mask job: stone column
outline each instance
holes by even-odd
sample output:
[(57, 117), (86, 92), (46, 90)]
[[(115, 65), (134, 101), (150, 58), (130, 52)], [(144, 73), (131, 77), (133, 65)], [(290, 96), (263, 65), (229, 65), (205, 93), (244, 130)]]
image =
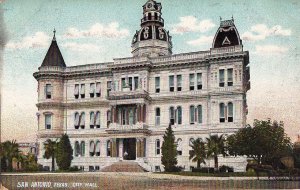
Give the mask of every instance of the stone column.
[(120, 138), (119, 141), (119, 159), (120, 157), (123, 161), (123, 153), (124, 155), (123, 150), (123, 138)]
[(145, 157), (145, 148), (146, 140), (144, 137), (141, 141), (141, 157)]
[(144, 105), (142, 103), (140, 111), (140, 118), (142, 119), (140, 119), (143, 124), (144, 120), (143, 115), (144, 109)]
[(137, 159), (139, 157), (141, 157), (140, 146), (141, 148), (141, 143), (140, 139), (137, 138), (136, 141), (136, 155)]
[(140, 106), (141, 105), (137, 104), (137, 115), (136, 113), (137, 117), (137, 121), (139, 124), (140, 120)]

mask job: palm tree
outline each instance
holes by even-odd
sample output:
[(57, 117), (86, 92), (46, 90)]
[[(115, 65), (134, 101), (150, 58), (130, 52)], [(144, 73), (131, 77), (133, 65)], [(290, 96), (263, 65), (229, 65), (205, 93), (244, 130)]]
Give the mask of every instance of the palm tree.
[(197, 168), (200, 168), (200, 164), (203, 163), (205, 164), (205, 160), (204, 159), (206, 158), (205, 145), (201, 138), (198, 138), (190, 143), (193, 143), (190, 145), (192, 148), (191, 152), (190, 150), (190, 154), (189, 158), (191, 161), (191, 158), (193, 162), (197, 162)]
[(221, 154), (224, 156), (226, 155), (225, 148), (225, 143), (224, 145), (225, 140), (222, 134), (221, 136), (215, 135), (213, 135), (208, 138), (206, 138), (207, 144), (207, 157), (213, 157), (214, 159), (215, 168), (214, 169), (216, 172), (218, 169), (218, 155)]
[(53, 141), (50, 139), (48, 139), (44, 144), (44, 146), (45, 152), (43, 157), (47, 159), (52, 159), (52, 166), (51, 171), (55, 171), (55, 156), (57, 148), (57, 141)]
[(6, 158), (7, 165), (8, 167), (8, 171), (12, 171), (13, 169), (12, 165), (13, 159), (19, 157), (20, 152), (19, 147), (19, 146), (16, 142), (16, 140), (11, 140), (13, 141), (6, 141), (3, 143), (2, 150), (2, 156)]

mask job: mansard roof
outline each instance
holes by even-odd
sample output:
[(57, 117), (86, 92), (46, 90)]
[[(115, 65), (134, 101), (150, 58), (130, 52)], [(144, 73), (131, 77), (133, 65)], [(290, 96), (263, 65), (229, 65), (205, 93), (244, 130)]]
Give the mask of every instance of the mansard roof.
[(54, 32), (54, 36), (50, 46), (42, 63), (41, 67), (50, 66), (66, 67), (66, 65), (64, 61), (63, 57), (57, 44), (55, 36), (55, 30)]
[(234, 22), (233, 18), (230, 20), (225, 20), (220, 22), (220, 26), (214, 38), (214, 40), (212, 46), (214, 48), (218, 48), (231, 46), (242, 45), (242, 40), (241, 40), (238, 32), (234, 24)]

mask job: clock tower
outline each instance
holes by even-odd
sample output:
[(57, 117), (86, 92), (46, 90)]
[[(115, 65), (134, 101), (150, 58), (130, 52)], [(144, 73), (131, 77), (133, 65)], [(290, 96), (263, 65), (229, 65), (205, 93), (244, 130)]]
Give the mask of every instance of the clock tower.
[(161, 3), (159, 3), (153, 0), (148, 0), (144, 6), (143, 4), (143, 17), (141, 20), (141, 29), (135, 33), (132, 42), (132, 53), (134, 57), (141, 56), (157, 57), (159, 56), (172, 55), (172, 46), (171, 37), (168, 31), (164, 29), (164, 20), (162, 17), (161, 9), (162, 9)]

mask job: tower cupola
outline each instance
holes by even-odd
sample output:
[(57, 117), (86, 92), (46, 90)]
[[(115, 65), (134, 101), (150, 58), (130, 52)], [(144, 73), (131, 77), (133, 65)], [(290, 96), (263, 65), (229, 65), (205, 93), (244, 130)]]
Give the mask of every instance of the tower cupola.
[(144, 6), (143, 4), (143, 17), (141, 20), (141, 27), (139, 31), (136, 31), (132, 41), (132, 53), (134, 57), (139, 56), (147, 56), (154, 57), (166, 55), (172, 55), (172, 46), (171, 37), (168, 31), (164, 29), (164, 20), (161, 12), (162, 8), (161, 4), (153, 0), (148, 0)]

